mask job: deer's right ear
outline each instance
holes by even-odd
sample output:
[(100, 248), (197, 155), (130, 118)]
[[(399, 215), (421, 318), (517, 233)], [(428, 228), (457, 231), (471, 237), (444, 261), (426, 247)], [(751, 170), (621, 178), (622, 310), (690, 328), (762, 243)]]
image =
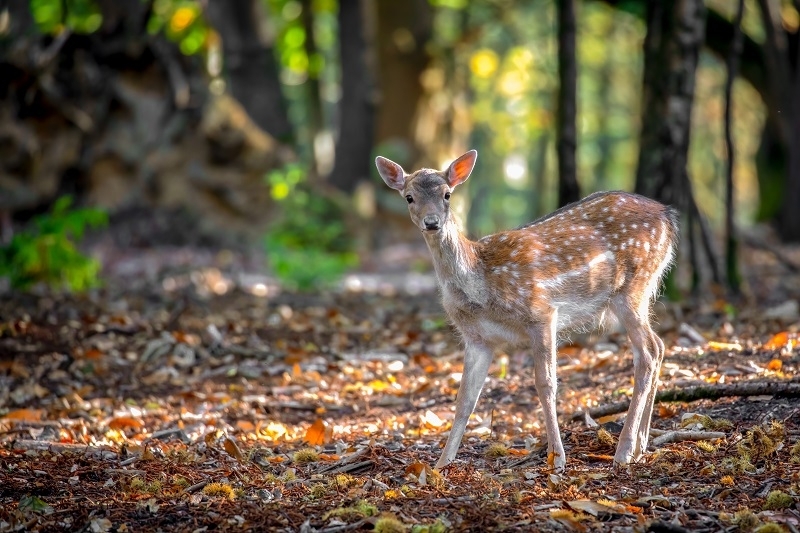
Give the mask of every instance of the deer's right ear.
[(405, 184), (406, 174), (400, 165), (384, 157), (378, 156), (375, 161), (379, 174), (387, 185), (391, 188), (399, 191), (403, 190)]

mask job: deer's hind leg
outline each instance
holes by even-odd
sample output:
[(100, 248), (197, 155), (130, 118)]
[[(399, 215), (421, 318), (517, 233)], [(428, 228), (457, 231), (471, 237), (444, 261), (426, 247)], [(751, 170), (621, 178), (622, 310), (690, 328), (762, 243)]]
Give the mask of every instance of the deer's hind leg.
[(627, 464), (640, 458), (646, 449), (649, 435), (653, 406), (661, 364), (664, 353), (664, 344), (651, 328), (649, 321), (649, 297), (644, 301), (628, 295), (619, 295), (612, 300), (612, 310), (622, 323), (628, 333), (634, 358), (634, 386), (630, 405), (620, 438), (614, 460), (615, 464)]

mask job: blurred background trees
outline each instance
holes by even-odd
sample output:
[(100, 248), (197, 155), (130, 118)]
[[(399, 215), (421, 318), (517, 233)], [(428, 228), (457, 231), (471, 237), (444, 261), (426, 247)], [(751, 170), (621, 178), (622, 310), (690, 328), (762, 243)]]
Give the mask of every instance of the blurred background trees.
[[(144, 209), (170, 209), (188, 213), (193, 236), (223, 230), (247, 242), (288, 211), (319, 214), (278, 226), (290, 234), (302, 226), (309, 238), (272, 238), (282, 246), (310, 247), (318, 227), (330, 232), (332, 212), (344, 219), (326, 239), (363, 251), (397, 241), (397, 227), (407, 229), (403, 204), (375, 178), (372, 161), (380, 153), (410, 170), (422, 166), (439, 168), (471, 147), (480, 151), (476, 176), (454, 200), (474, 236), (523, 223), (575, 198), (602, 189), (635, 190), (681, 207), (687, 218), (687, 242), (697, 270), (720, 282), (735, 275), (720, 266), (715, 235), (726, 221), (726, 115), (734, 152), (729, 227), (769, 221), (787, 241), (800, 241), (800, 70), (798, 66), (800, 7), (795, 0), (745, 0), (741, 20), (741, 48), (736, 48), (737, 3), (729, 0), (584, 0), (527, 2), (506, 0), (32, 0), (6, 3), (0, 14), (0, 218), (7, 234), (69, 193), (78, 205), (103, 208), (114, 219)], [(726, 114), (726, 84), (732, 56), (737, 67)], [(131, 235), (132, 245), (145, 238)]]

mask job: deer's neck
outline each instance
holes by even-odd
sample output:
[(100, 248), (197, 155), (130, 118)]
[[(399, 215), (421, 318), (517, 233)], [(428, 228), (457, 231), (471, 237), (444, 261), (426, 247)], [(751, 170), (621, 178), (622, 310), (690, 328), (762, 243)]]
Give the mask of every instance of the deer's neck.
[(454, 284), (465, 289), (467, 293), (474, 292), (468, 288), (483, 286), (483, 278), (480, 267), (477, 251), (478, 244), (468, 239), (460, 230), (456, 220), (451, 215), (438, 233), (425, 233), (425, 239), (430, 250), (439, 285), (444, 289), (449, 285)]

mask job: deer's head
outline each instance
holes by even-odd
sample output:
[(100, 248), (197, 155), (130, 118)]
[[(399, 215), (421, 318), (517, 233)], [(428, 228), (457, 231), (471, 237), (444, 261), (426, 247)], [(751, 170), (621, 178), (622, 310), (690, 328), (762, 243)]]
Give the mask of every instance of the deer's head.
[(390, 187), (396, 190), (406, 199), (412, 221), (423, 232), (438, 232), (449, 218), (450, 212), (450, 197), (454, 188), (464, 182), (470, 176), (477, 158), (477, 151), (470, 150), (452, 162), (446, 170), (440, 171), (429, 169), (421, 169), (411, 174), (406, 174), (402, 167), (389, 159), (380, 156), (376, 157), (376, 165), (383, 180)]

